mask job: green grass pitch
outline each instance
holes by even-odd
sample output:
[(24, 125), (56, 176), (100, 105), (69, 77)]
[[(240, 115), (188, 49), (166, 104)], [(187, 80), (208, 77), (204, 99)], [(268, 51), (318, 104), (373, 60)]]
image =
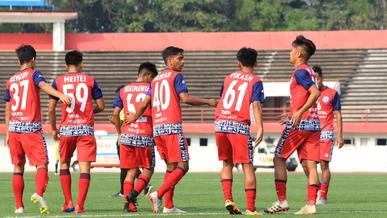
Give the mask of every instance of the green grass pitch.
[[(333, 176), (328, 205), (318, 207), (318, 214), (312, 217), (387, 217), (387, 175), (379, 174), (338, 174)], [(223, 197), (220, 185), (219, 173), (188, 173), (176, 188), (175, 195), (175, 205), (189, 213), (182, 215), (175, 215), (172, 217), (229, 217), (223, 206)], [(123, 201), (122, 197), (111, 197), (118, 189), (118, 173), (94, 173), (85, 207), (87, 212), (80, 217), (124, 217), (131, 216), (148, 217), (155, 216), (150, 211), (150, 203), (141, 195), (139, 199), (138, 213), (128, 214), (122, 213)], [(290, 174), (288, 181), (288, 199), (291, 207), (288, 213), (273, 215), (265, 215), (265, 217), (296, 217), (292, 214), (305, 204), (306, 192), (306, 179), (304, 175), (298, 174)], [(272, 173), (257, 173), (257, 196), (256, 207), (260, 210), (271, 205), (276, 199)], [(71, 217), (75, 215), (60, 213), (60, 208), (63, 203), (63, 199), (58, 176), (50, 174), (50, 180), (45, 197), (50, 209), (51, 213), (41, 217)], [(11, 185), (12, 173), (1, 173), (0, 178), (0, 217), (16, 217), (14, 213), (14, 203)], [(28, 199), (34, 191), (34, 175), (28, 172), (25, 176), (25, 188), (24, 195), (25, 213), (18, 216), (39, 217), (38, 207), (32, 204)], [(237, 173), (234, 178), (233, 192), (235, 200), (241, 209), (245, 210), (245, 198), (243, 186), (243, 174)], [(154, 187), (158, 187), (162, 180), (162, 174), (155, 174), (151, 182)], [(76, 201), (78, 175), (73, 173), (73, 197)]]

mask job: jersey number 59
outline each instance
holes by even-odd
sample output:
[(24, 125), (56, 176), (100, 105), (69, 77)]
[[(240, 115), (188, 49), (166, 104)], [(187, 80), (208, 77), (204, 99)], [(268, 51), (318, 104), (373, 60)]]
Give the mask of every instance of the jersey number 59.
[(80, 112), (84, 112), (86, 107), (88, 96), (88, 88), (86, 84), (84, 83), (79, 83), (75, 88), (75, 94), (74, 91), (74, 84), (67, 84), (63, 85), (63, 94), (66, 95), (70, 96), (72, 100), (71, 101), (71, 105), (66, 108), (66, 112), (70, 113), (74, 112), (75, 107), (76, 103), (77, 102), (81, 104), (80, 107)]

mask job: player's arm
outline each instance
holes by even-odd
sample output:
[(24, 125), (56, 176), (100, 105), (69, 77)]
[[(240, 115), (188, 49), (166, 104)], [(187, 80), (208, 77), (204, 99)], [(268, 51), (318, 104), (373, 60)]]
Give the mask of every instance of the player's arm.
[(113, 120), (113, 125), (114, 125), (118, 135), (122, 134), (121, 133), (121, 128), (120, 113), (122, 109), (119, 107), (115, 107), (113, 111), (112, 122)]
[(55, 89), (47, 83), (45, 81), (41, 81), (38, 86), (45, 92), (50, 95), (56, 97), (62, 102), (67, 105), (70, 105), (71, 103), (71, 97), (67, 96), (60, 92)]
[(118, 91), (115, 97), (113, 104), (114, 109), (113, 110), (112, 118), (112, 122), (115, 127), (118, 134), (119, 136), (121, 133), (121, 128), (122, 124), (120, 118), (120, 113), (123, 107), (123, 103), (120, 95), (120, 91)]
[(318, 99), (320, 93), (317, 87), (310, 77), (308, 72), (304, 70), (295, 71), (297, 83), (303, 86), (310, 94), (305, 104), (299, 110), (294, 113), (291, 119), (292, 121), (292, 127), (294, 127), (298, 125), (301, 120), (302, 115), (314, 105)]
[(333, 109), (336, 120), (337, 132), (337, 144), (339, 148), (342, 148), (344, 146), (343, 131), (343, 126), (341, 108), (340, 96), (336, 91), (336, 93), (333, 99)]
[(93, 113), (96, 114), (101, 112), (104, 111), (105, 105), (105, 103), (103, 97), (102, 91), (98, 85), (98, 84), (95, 79), (94, 82), (92, 90), (92, 97), (95, 101), (95, 106), (93, 110)]
[(262, 112), (262, 108), (261, 103), (263, 103), (265, 98), (264, 93), (263, 84), (261, 81), (257, 82), (253, 85), (253, 86), (251, 102), (252, 100), (253, 114), (253, 115), (255, 119), (257, 130), (257, 134), (256, 138), (254, 142), (255, 143), (255, 147), (259, 145), (261, 142), (263, 138), (263, 127)]
[(96, 105), (93, 110), (93, 113), (96, 114), (101, 112), (104, 111), (105, 105), (104, 99), (102, 98), (97, 99), (95, 101)]
[(263, 138), (263, 125), (262, 114), (262, 110), (261, 103), (258, 101), (254, 101), (252, 104), (253, 110), (253, 114), (255, 119), (257, 130), (257, 134), (256, 138), (254, 142), (255, 143), (255, 147), (258, 146), (261, 142)]
[(188, 94), (187, 92), (183, 92), (179, 94), (180, 100), (184, 103), (191, 105), (198, 106), (202, 105), (206, 105), (214, 107), (216, 107), (216, 103), (217, 103), (215, 99), (204, 99), (198, 98)]
[(57, 129), (56, 120), (56, 111), (57, 99), (52, 98), (49, 100), (48, 111), (48, 116), (50, 123), (51, 128), (53, 136), (53, 139), (57, 141), (58, 139), (59, 141), (59, 130)]
[(9, 123), (11, 115), (11, 106), (10, 102), (6, 102), (5, 116), (6, 132), (6, 139), (5, 141), (6, 145), (9, 145), (8, 141), (9, 137), (9, 130), (8, 132)]
[(11, 106), (10, 102), (11, 98), (10, 93), (8, 88), (6, 88), (4, 95), (4, 101), (6, 102), (5, 115), (6, 134), (5, 144), (8, 145), (9, 145), (8, 141), (9, 131), (8, 132), (9, 123), (11, 116)]
[(145, 111), (148, 106), (150, 106), (151, 102), (151, 96), (147, 94), (147, 95), (143, 101), (136, 109), (136, 113), (132, 113), (125, 115), (125, 121), (123, 121), (127, 124), (135, 122)]
[(179, 74), (175, 77), (174, 84), (176, 92), (176, 93), (179, 97), (181, 102), (191, 105), (195, 105), (198, 106), (203, 105), (207, 105), (211, 106), (216, 107), (216, 100), (214, 99), (203, 99), (192, 96), (188, 94), (188, 89), (186, 84), (184, 78), (183, 74)]

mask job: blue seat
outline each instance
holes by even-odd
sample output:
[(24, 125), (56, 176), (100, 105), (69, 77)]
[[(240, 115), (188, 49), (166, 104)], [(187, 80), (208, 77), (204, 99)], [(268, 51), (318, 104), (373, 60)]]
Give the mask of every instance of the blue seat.
[(4, 7), (4, 6), (12, 8), (15, 7), (28, 7), (32, 9), (34, 7), (42, 7), (54, 9), (54, 5), (50, 4), (46, 4), (45, 0), (19, 0), (15, 1), (9, 0), (10, 1), (5, 0), (1, 0), (3, 1), (0, 1), (0, 7)]

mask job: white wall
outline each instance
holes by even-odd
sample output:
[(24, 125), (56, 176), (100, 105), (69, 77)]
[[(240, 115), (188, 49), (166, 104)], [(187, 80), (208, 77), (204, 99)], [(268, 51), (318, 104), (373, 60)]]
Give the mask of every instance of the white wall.
[[(387, 138), (383, 135), (347, 134), (344, 137), (351, 137), (355, 138), (356, 145), (347, 145), (341, 149), (334, 148), (333, 159), (331, 163), (331, 169), (335, 172), (387, 172), (387, 146), (375, 146), (375, 138)], [(217, 157), (217, 150), (213, 134), (186, 134), (187, 137), (191, 138), (191, 145), (189, 148), (190, 158), (190, 172), (218, 172), (221, 168), (221, 163)], [(0, 165), (0, 172), (11, 172), (13, 169), (10, 158), (8, 147), (4, 146), (4, 137), (1, 137), (0, 142), (0, 158), (2, 161)], [(49, 169), (53, 172), (55, 161), (55, 147), (49, 135), (47, 135), (48, 150), (50, 162)], [(165, 166), (156, 152), (156, 171), (161, 172), (165, 171)], [(208, 137), (208, 146), (199, 146), (199, 137)], [(105, 171), (118, 172), (118, 169), (106, 168), (99, 168), (92, 171)], [(276, 143), (280, 134), (265, 134), (265, 138), (270, 137), (274, 138)], [(369, 138), (367, 145), (360, 146), (360, 138)], [(114, 142), (115, 138), (111, 138), (113, 145), (109, 152), (114, 154), (115, 150)], [(32, 166), (25, 169), (28, 171), (35, 170)], [(296, 171), (302, 171), (299, 166)]]

